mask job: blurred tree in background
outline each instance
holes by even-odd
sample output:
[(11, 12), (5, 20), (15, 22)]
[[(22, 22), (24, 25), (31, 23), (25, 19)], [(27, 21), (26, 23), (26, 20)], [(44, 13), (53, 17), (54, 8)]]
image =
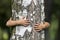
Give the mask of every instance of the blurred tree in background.
[[(11, 1), (12, 0), (0, 0), (0, 40), (8, 40), (9, 32), (10, 32), (10, 28), (6, 27), (5, 23), (7, 22), (3, 21), (9, 19), (8, 15), (9, 16), (11, 16), (11, 5), (10, 7), (11, 3), (10, 5)], [(57, 31), (58, 25), (58, 24), (60, 13), (60, 0), (53, 0), (53, 7), (52, 11), (53, 9), (52, 17), (51, 26), (49, 30), (51, 31), (49, 31), (50, 33), (51, 40), (54, 40), (56, 35), (57, 34), (59, 29)], [(56, 36), (56, 38), (57, 38), (57, 37)]]
[(60, 25), (59, 21), (60, 23), (60, 0), (54, 0), (53, 5), (53, 14), (52, 18), (50, 31), (51, 39), (52, 40), (59, 40), (60, 34), (59, 33)]
[(58, 19), (59, 24), (58, 22), (58, 28), (56, 34), (55, 40), (59, 40), (60, 38), (60, 30), (59, 32), (60, 28), (60, 0), (55, 0), (55, 7), (56, 15)]
[(9, 17), (11, 13), (10, 2), (12, 0), (0, 0), (0, 40), (8, 40), (8, 35), (10, 31), (10, 28), (6, 27), (6, 26), (5, 23), (6, 25), (6, 20), (10, 18)]

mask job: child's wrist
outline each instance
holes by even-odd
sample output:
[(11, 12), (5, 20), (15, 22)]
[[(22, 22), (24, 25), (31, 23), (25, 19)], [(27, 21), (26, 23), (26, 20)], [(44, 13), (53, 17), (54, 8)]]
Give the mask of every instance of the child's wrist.
[(44, 27), (49, 27), (51, 25), (47, 22), (46, 21), (44, 25), (46, 26)]
[(15, 21), (15, 24), (18, 25), (19, 24), (18, 21)]

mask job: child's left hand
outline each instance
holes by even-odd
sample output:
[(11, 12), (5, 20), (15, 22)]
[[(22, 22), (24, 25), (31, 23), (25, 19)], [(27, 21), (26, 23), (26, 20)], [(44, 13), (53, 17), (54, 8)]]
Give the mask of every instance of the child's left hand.
[(49, 26), (49, 23), (47, 22), (43, 23), (45, 24), (39, 23), (35, 24), (34, 28), (36, 31), (40, 31)]

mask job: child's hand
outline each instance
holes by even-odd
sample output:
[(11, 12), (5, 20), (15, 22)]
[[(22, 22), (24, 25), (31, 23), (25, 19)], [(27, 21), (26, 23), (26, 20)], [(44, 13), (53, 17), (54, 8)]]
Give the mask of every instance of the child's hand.
[(30, 22), (27, 18), (26, 21), (23, 16), (23, 18), (19, 20), (15, 20), (17, 21), (11, 19), (11, 18), (7, 21), (6, 26), (10, 26), (8, 27), (12, 26), (19, 25), (27, 26), (31, 23)]
[(28, 26), (30, 23), (31, 22), (27, 19), (22, 18), (22, 19), (16, 21), (18, 25), (21, 24), (19, 25)]
[(45, 24), (40, 23), (39, 25), (39, 23), (35, 24), (34, 28), (36, 31), (40, 31), (43, 30), (43, 29), (48, 27), (49, 25), (49, 23), (47, 22), (43, 23)]

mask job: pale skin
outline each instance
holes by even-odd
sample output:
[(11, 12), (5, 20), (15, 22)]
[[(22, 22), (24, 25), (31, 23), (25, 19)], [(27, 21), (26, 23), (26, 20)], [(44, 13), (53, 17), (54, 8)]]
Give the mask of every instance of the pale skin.
[[(17, 25), (22, 25), (26, 27), (27, 26), (31, 23), (30, 22), (28, 19), (24, 20), (24, 18), (20, 19), (21, 20), (17, 20), (15, 21), (11, 20), (11, 18), (7, 21), (6, 26), (11, 27)], [(40, 23), (35, 24), (34, 28), (36, 31), (40, 31), (45, 28), (49, 27), (51, 25), (47, 22), (44, 22), (44, 24)]]

